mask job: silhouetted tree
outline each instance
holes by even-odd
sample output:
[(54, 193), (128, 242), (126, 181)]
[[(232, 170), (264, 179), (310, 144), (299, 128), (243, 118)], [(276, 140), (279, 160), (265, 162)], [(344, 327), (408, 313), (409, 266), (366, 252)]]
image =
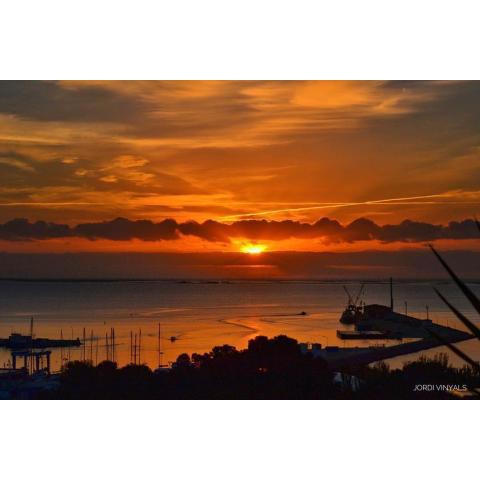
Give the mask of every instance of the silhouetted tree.
[(180, 354), (170, 371), (153, 371), (147, 366), (130, 364), (119, 369), (114, 362), (103, 362), (94, 368), (90, 362), (70, 362), (62, 370), (59, 389), (52, 393), (44, 393), (42, 398), (87, 399), (265, 399), (320, 399), (327, 398), (340, 399), (349, 398), (392, 399), (457, 398), (451, 393), (443, 391), (415, 392), (415, 384), (446, 384), (478, 386), (478, 376), (472, 367), (455, 368), (449, 364), (447, 355), (439, 355), (431, 359), (423, 357), (415, 361), (406, 363), (402, 369), (391, 369), (384, 361), (371, 366), (350, 367), (346, 372), (362, 379), (360, 391), (352, 391), (338, 387), (333, 381), (333, 373), (324, 359), (303, 354), (297, 341), (283, 335), (271, 339), (261, 336), (249, 341), (248, 348), (240, 351), (228, 345), (214, 347), (210, 352), (202, 354)]

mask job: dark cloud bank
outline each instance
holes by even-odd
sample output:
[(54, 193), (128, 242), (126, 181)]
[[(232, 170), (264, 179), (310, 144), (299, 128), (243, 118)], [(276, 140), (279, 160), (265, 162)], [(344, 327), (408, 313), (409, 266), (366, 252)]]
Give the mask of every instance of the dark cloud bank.
[(193, 236), (207, 241), (228, 243), (232, 238), (247, 238), (251, 240), (282, 240), (290, 238), (307, 239), (322, 239), (327, 242), (350, 242), (376, 240), (384, 243), (397, 242), (413, 243), (443, 239), (465, 239), (478, 238), (478, 230), (474, 220), (453, 221), (445, 225), (440, 225), (406, 220), (398, 224), (381, 226), (368, 219), (360, 218), (347, 225), (342, 225), (335, 220), (323, 218), (313, 224), (294, 221), (241, 220), (228, 224), (210, 220), (200, 223), (192, 221), (181, 223), (169, 218), (157, 223), (147, 220), (138, 220), (134, 221), (123, 218), (118, 218), (110, 221), (79, 224), (75, 226), (40, 221), (32, 222), (26, 219), (15, 219), (0, 225), (0, 239), (10, 241), (26, 241), (73, 237), (85, 238), (90, 240), (105, 239), (116, 241), (126, 241), (136, 239), (147, 241), (165, 241), (178, 239), (182, 236)]

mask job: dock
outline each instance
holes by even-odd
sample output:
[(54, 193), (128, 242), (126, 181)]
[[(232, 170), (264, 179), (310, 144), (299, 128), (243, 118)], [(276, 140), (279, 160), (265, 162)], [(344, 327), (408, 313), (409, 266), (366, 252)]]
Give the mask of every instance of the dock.
[(394, 310), (393, 279), (390, 277), (390, 305), (371, 304), (367, 305), (363, 302), (358, 303), (360, 296), (363, 291), (363, 284), (355, 300), (345, 287), (348, 297), (348, 304), (340, 318), (340, 323), (353, 326), (353, 329), (337, 330), (337, 337), (343, 340), (365, 340), (369, 339), (380, 340), (427, 339), (431, 338), (430, 330), (447, 340), (457, 334), (462, 336), (463, 332), (436, 324), (429, 318), (427, 309), (427, 318), (422, 319), (414, 317), (405, 313), (400, 313)]
[[(299, 344), (303, 354), (309, 353), (316, 357), (320, 357), (327, 361), (330, 368), (335, 369), (343, 367), (347, 367), (364, 365), (400, 356), (414, 353), (434, 348), (443, 345), (440, 341), (433, 337), (429, 337), (413, 341), (391, 346), (348, 347), (328, 347), (322, 348), (321, 344)], [(439, 334), (445, 340), (451, 343), (455, 343), (465, 341), (476, 337), (466, 332), (445, 327), (440, 327), (445, 330)]]
[(24, 335), (13, 333), (7, 338), (0, 338), (0, 347), (12, 350), (29, 349), (61, 348), (70, 347), (77, 347), (81, 345), (81, 342), (79, 338), (75, 339), (64, 339), (34, 338), (30, 335)]
[(355, 300), (347, 288), (348, 304), (340, 318), (340, 323), (347, 325), (352, 325), (353, 329), (337, 330), (337, 337), (343, 340), (408, 340), (404, 343), (388, 346), (374, 346), (341, 348), (339, 347), (322, 349), (320, 344), (309, 344), (316, 347), (308, 349), (312, 354), (324, 358), (332, 367), (362, 365), (384, 360), (398, 356), (414, 353), (443, 345), (442, 340), (451, 343), (456, 343), (474, 338), (471, 334), (464, 331), (435, 323), (429, 318), (427, 309), (427, 318), (422, 319), (394, 311), (393, 281), (390, 277), (390, 305), (368, 304), (358, 301), (363, 291), (363, 284)]
[(337, 330), (337, 337), (343, 340), (360, 340), (369, 339), (373, 340), (388, 339), (395, 339), (399, 340), (405, 337), (400, 334), (395, 332), (390, 332), (370, 330), (363, 331), (349, 330)]
[[(419, 352), (437, 347), (442, 346), (442, 342), (433, 337), (429, 337), (414, 341), (387, 347), (372, 347), (364, 351), (360, 351), (356, 354), (352, 355), (347, 359), (338, 358), (333, 362), (332, 366), (339, 366), (351, 364), (358, 365), (364, 365), (400, 356)], [(441, 336), (450, 343), (455, 343), (465, 341), (476, 337), (466, 332), (450, 329), (453, 331), (446, 335)]]

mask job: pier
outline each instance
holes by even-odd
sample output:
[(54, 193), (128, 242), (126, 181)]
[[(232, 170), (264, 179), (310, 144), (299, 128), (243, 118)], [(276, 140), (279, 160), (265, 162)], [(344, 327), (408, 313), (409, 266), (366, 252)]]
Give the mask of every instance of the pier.
[[(51, 360), (50, 362), (51, 351), (31, 352), (33, 351), (12, 351), (12, 369), (15, 370), (17, 369), (17, 357), (22, 357), (24, 363), (23, 368), (32, 373), (44, 371), (48, 374), (52, 373), (51, 372)], [(46, 360), (46, 365), (47, 366), (43, 367), (43, 361), (44, 357)], [(35, 360), (35, 364), (33, 363)]]
[(337, 331), (337, 337), (343, 340), (360, 340), (369, 339), (373, 340), (388, 339), (395, 339), (399, 340), (405, 338), (401, 334), (393, 332), (375, 331), (338, 330)]
[(363, 291), (363, 284), (355, 300), (346, 287), (344, 287), (348, 297), (348, 304), (340, 318), (340, 323), (353, 326), (353, 329), (337, 330), (337, 337), (343, 340), (399, 340), (408, 339), (407, 342), (386, 347), (363, 347), (345, 348), (335, 347), (334, 351), (328, 348), (322, 349), (317, 343), (315, 348), (309, 350), (316, 356), (321, 356), (333, 367), (359, 365), (366, 364), (437, 347), (443, 344), (441, 340), (450, 343), (456, 343), (474, 338), (470, 333), (450, 327), (446, 327), (433, 322), (429, 317), (429, 310), (426, 306), (427, 318), (421, 319), (408, 315), (406, 310), (404, 314), (394, 311), (393, 281), (390, 277), (390, 305), (371, 304), (367, 305), (359, 300)]
[[(421, 334), (421, 337), (415, 340), (391, 346), (347, 347), (328, 347), (322, 348), (321, 344), (300, 344), (303, 353), (310, 353), (315, 357), (320, 357), (326, 360), (331, 368), (345, 367), (363, 365), (396, 357), (434, 348), (443, 345), (441, 341), (429, 334), (428, 330), (425, 329), (417, 333)], [(428, 328), (445, 341), (451, 343), (455, 343), (465, 341), (476, 337), (468, 333), (454, 328), (446, 327), (430, 322)], [(351, 331), (352, 335), (357, 332)], [(370, 332), (364, 332), (368, 335)]]
[(75, 339), (59, 339), (39, 338), (35, 338), (30, 335), (22, 335), (17, 333), (13, 333), (7, 338), (0, 338), (0, 347), (13, 350), (33, 348), (37, 349), (52, 348), (77, 347), (81, 345), (81, 342), (79, 338)]
[[(362, 349), (356, 353), (349, 355), (348, 358), (338, 358), (329, 363), (331, 367), (336, 367), (348, 365), (363, 365), (392, 358), (403, 355), (410, 354), (434, 348), (444, 344), (434, 337), (429, 337), (418, 340), (388, 347), (371, 347), (367, 349)], [(450, 343), (455, 343), (471, 339), (475, 337), (469, 333), (453, 329), (449, 329), (452, 330), (447, 335), (443, 334), (442, 338)]]

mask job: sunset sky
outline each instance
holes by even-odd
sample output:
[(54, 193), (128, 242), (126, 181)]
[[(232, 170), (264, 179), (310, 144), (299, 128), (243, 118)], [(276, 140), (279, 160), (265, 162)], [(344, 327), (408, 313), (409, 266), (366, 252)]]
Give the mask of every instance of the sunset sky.
[(42, 82), (2, 81), (0, 87), (0, 250), (6, 252), (241, 252), (259, 255), (275, 251), (349, 252), (377, 249), (392, 251), (419, 248), (432, 239), (446, 249), (478, 250), (477, 231), (472, 220), (480, 211), (480, 82), (376, 81), (276, 81)]

